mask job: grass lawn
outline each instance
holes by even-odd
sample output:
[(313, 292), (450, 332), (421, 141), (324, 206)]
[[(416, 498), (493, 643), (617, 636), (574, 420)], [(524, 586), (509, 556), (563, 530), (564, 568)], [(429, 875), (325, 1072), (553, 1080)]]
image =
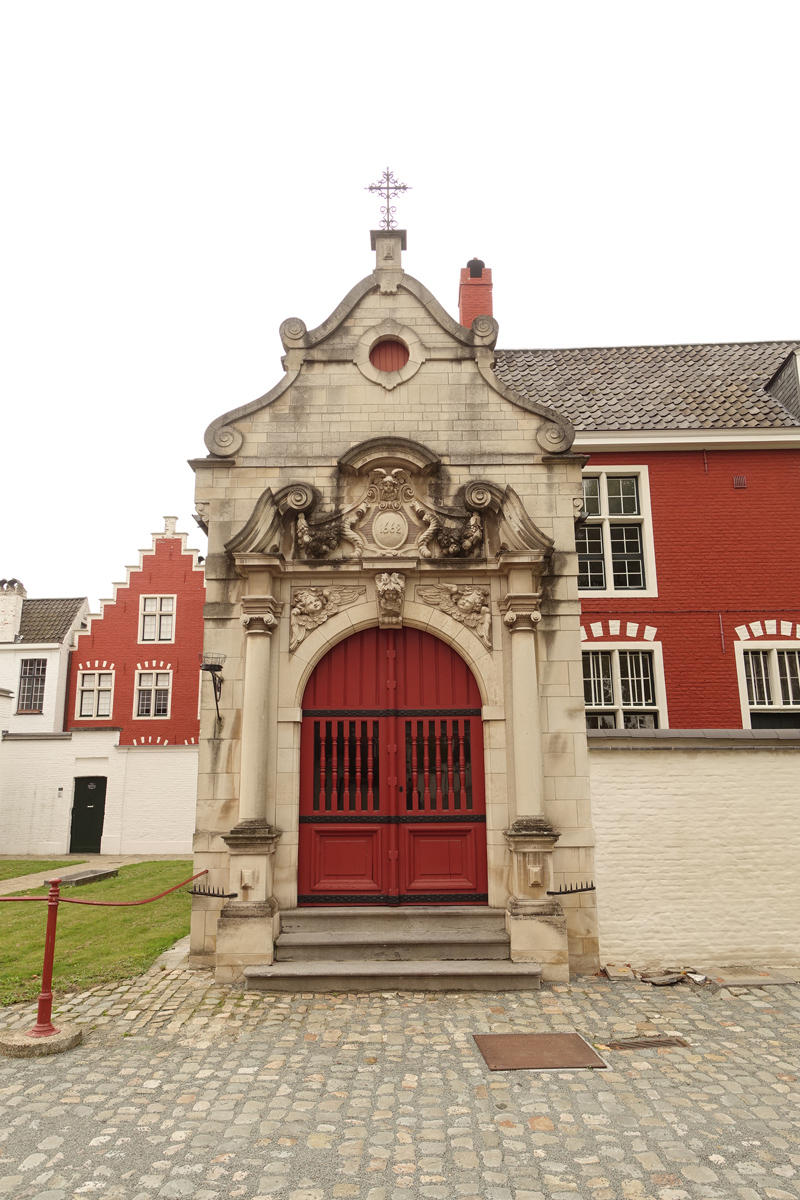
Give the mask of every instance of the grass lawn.
[(18, 859), (16, 860), (0, 860), (0, 881), (40, 872), (52, 872), (65, 867), (75, 867), (86, 860), (64, 860)]
[[(115, 909), (63, 904), (59, 906), (53, 985), (56, 994), (88, 987), (107, 981), (133, 977), (148, 969), (157, 956), (189, 931), (191, 899), (183, 889), (145, 906)], [(0, 1005), (36, 998), (40, 989), (47, 904), (0, 902)], [(192, 860), (172, 860), (143, 863), (122, 867), (117, 878), (64, 890), (64, 894), (74, 898), (111, 901), (140, 899), (155, 895), (193, 875)], [(26, 891), (26, 895), (47, 895), (47, 887)]]

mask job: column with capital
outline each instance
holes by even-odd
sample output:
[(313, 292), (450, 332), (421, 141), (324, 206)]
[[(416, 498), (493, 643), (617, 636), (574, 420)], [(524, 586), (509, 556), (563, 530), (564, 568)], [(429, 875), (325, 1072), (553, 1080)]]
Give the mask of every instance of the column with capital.
[(216, 978), (219, 983), (240, 980), (247, 965), (269, 965), (274, 958), (274, 929), (277, 905), (273, 895), (273, 857), (280, 834), (267, 820), (267, 789), (272, 725), (278, 715), (272, 712), (270, 698), (271, 637), (278, 626), (281, 606), (271, 595), (247, 595), (242, 600), (245, 649), (238, 822), (223, 839), (228, 846), (230, 857), (230, 892), (235, 894), (221, 910), (217, 933), (216, 960)]
[(504, 623), (511, 633), (511, 688), (515, 818), (504, 834), (511, 851), (512, 869), (511, 896), (508, 903), (507, 928), (511, 937), (511, 961), (536, 961), (542, 964), (542, 977), (547, 981), (569, 981), (569, 966), (566, 919), (560, 904), (546, 893), (551, 888), (553, 851), (559, 835), (546, 818), (542, 756), (542, 738), (536, 644), (536, 630), (542, 616), (538, 609), (539, 594), (534, 592), (509, 592), (501, 603)]

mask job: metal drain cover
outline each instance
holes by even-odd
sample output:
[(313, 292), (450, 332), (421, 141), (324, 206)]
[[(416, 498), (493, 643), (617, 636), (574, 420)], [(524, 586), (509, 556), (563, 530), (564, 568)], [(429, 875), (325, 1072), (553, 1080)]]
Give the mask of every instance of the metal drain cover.
[(472, 1035), (489, 1069), (493, 1071), (520, 1070), (589, 1069), (605, 1069), (607, 1064), (578, 1033), (561, 1034), (516, 1034)]

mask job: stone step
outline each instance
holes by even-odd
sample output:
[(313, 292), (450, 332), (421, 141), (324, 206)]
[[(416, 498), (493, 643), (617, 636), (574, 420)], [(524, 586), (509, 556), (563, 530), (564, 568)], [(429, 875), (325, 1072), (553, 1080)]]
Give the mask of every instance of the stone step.
[(331, 906), (282, 910), (281, 915), (281, 931), (286, 934), (319, 933), (328, 936), (335, 932), (352, 937), (370, 935), (390, 940), (412, 937), (424, 937), (430, 940), (448, 938), (454, 935), (460, 938), (468, 933), (483, 934), (490, 931), (500, 935), (505, 935), (505, 910), (483, 906), (420, 906), (395, 907), (369, 906), (336, 907)]
[(541, 978), (541, 967), (535, 963), (522, 963), (479, 961), (408, 960), (400, 962), (363, 961), (332, 963), (328, 961), (311, 960), (300, 962), (277, 962), (268, 966), (249, 966), (244, 969), (246, 990), (259, 990), (269, 992), (303, 992), (442, 991), (482, 991), (539, 990)]
[(338, 928), (327, 931), (292, 933), (281, 933), (276, 940), (275, 960), (282, 962), (312, 959), (340, 962), (361, 960), (388, 961), (429, 959), (446, 960), (508, 960), (510, 940), (506, 933), (492, 929), (482, 930), (459, 930), (449, 933), (439, 931), (416, 934), (390, 929), (377, 932), (354, 932), (345, 926), (344, 931)]

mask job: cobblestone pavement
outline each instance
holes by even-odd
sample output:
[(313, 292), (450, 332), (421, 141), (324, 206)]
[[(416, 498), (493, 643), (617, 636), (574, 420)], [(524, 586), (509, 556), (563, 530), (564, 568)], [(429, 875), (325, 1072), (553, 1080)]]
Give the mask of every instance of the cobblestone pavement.
[[(800, 987), (737, 992), (668, 988), (583, 977), (571, 985), (546, 986), (540, 993), (274, 995), (215, 986), (206, 971), (154, 970), (136, 980), (79, 994), (60, 1006), (62, 1017), (86, 1023), (85, 1045), (56, 1058), (0, 1061), (0, 1198), (146, 1200), (156, 1197), (393, 1200), (572, 1200), (576, 1194), (600, 1200), (676, 1200), (708, 1198), (795, 1200), (800, 1194)], [(604, 1052), (613, 1070), (489, 1073), (471, 1037), (474, 1032), (573, 1031), (595, 1042), (613, 1036), (674, 1032), (690, 1041), (689, 1048)], [(3, 1009), (0, 1025), (27, 1028), (35, 1008)]]

